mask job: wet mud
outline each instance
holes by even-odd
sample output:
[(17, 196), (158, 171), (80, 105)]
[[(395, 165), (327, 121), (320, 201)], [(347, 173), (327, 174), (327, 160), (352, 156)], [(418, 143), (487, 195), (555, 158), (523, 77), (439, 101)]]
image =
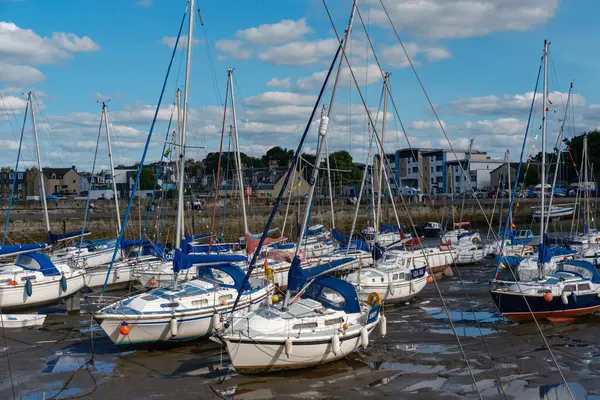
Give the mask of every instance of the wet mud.
[[(91, 319), (89, 312), (84, 308), (81, 315), (71, 316), (52, 309), (40, 310), (49, 314), (43, 327), (32, 329), (4, 330), (0, 342), (0, 399), (18, 398), (27, 400), (80, 398), (93, 399), (220, 399), (305, 399), (396, 398), (443, 399), (485, 397), (527, 399), (550, 398), (556, 399), (569, 398), (569, 393), (536, 325), (532, 323), (518, 325), (500, 318), (488, 292), (488, 282), (494, 272), (494, 265), (489, 263), (460, 269), (453, 276), (438, 281), (442, 298), (433, 284), (429, 284), (412, 303), (384, 309), (387, 320), (387, 337), (381, 338), (377, 332), (372, 336), (369, 348), (351, 355), (341, 361), (318, 368), (257, 376), (245, 376), (235, 373), (223, 348), (207, 339), (174, 345), (118, 350)], [(553, 325), (545, 322), (540, 325), (575, 399), (600, 399), (600, 315), (584, 318), (571, 325)]]

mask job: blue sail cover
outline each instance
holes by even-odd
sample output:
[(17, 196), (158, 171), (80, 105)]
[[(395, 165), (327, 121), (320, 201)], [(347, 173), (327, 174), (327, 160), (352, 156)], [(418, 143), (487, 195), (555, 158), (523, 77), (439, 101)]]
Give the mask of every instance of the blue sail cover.
[(165, 254), (165, 250), (163, 246), (160, 244), (151, 244), (143, 246), (142, 251), (142, 255), (145, 256), (154, 256), (159, 258), (163, 258)]
[(334, 228), (331, 232), (332, 236), (333, 239), (341, 243), (347, 243), (348, 240), (350, 240), (350, 236), (344, 235), (340, 233)]
[(218, 264), (207, 266), (198, 266), (198, 278), (202, 278), (210, 280), (220, 280), (213, 275), (213, 270), (218, 270), (230, 276), (234, 281), (234, 285), (221, 284), (225, 287), (230, 287), (234, 288), (239, 291), (246, 291), (251, 289), (251, 286), (249, 282), (244, 280), (245, 276), (245, 272), (238, 266), (230, 263), (223, 264)]
[(574, 273), (581, 276), (583, 278), (588, 279), (592, 281), (592, 283), (599, 284), (600, 282), (600, 274), (594, 265), (586, 261), (578, 260), (571, 260), (573, 261), (568, 261), (559, 265), (557, 272), (562, 271)]
[(131, 240), (127, 240), (123, 238), (121, 238), (120, 243), (120, 247), (121, 249), (125, 249), (131, 246), (152, 244), (151, 243), (151, 241), (146, 239), (144, 240), (139, 239)]
[(14, 264), (26, 270), (37, 271), (41, 272), (45, 276), (60, 276), (60, 273), (54, 264), (49, 257), (44, 254), (43, 253), (32, 253), (27, 253), (18, 255)]
[(16, 255), (22, 253), (43, 249), (46, 247), (46, 243), (34, 243), (32, 244), (12, 245), (8, 245), (0, 246), (0, 257), (7, 257)]
[(358, 250), (366, 251), (370, 250), (366, 242), (362, 240), (353, 240), (348, 244), (347, 245), (347, 249), (354, 250)]
[(575, 254), (577, 252), (574, 250), (562, 247), (551, 247), (544, 245), (542, 242), (539, 246), (539, 262), (546, 263), (550, 261), (552, 257), (559, 256), (566, 256)]
[[(248, 232), (248, 236), (253, 239), (259, 239), (261, 238), (263, 234), (261, 233), (257, 234), (253, 234)], [(268, 230), (267, 235), (269, 235), (279, 231), (279, 228), (275, 228)]]
[(210, 247), (211, 252), (220, 253), (232, 251), (236, 245), (230, 243), (224, 244), (214, 243), (210, 246), (207, 244), (194, 244), (185, 241), (182, 243), (183, 251), (187, 254), (208, 253)]
[(180, 271), (188, 269), (197, 264), (223, 263), (230, 262), (242, 262), (247, 261), (246, 256), (235, 255), (225, 254), (227, 255), (211, 254), (185, 254), (182, 250), (176, 249), (173, 261), (173, 269), (176, 273)]
[[(67, 232), (69, 233), (61, 234), (55, 234), (49, 231), (48, 234), (49, 239), (49, 243), (52, 244), (73, 238), (80, 237), (81, 235), (81, 231)], [(86, 230), (83, 235), (88, 235), (91, 233), (90, 232)]]
[(463, 232), (458, 235), (458, 239), (460, 239), (466, 237), (471, 236), (477, 233), (476, 231), (465, 231), (467, 232)]
[(288, 275), (288, 290), (295, 291), (300, 291), (307, 281), (312, 278), (328, 271), (333, 270), (340, 266), (353, 261), (353, 258), (345, 258), (327, 263), (308, 268), (302, 268), (300, 259), (297, 255), (293, 260)]
[[(355, 287), (350, 283), (338, 278), (330, 276), (319, 276), (314, 281), (306, 290), (302, 297), (305, 298), (310, 298), (320, 302), (328, 308), (345, 311), (347, 313), (360, 313), (360, 306), (357, 293)], [(331, 296), (325, 295), (330, 291), (334, 291), (343, 297), (344, 301), (335, 303), (331, 301)]]

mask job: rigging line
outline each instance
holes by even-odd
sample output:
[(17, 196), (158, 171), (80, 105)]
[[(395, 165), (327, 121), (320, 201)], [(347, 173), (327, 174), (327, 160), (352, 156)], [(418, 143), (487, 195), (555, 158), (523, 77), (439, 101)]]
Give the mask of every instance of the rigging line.
[[(448, 309), (442, 293), (435, 277), (433, 279), (435, 284), (443, 306), (449, 319), (453, 331), (459, 347), (463, 356), (468, 370), (473, 381), (474, 386), (477, 391), (480, 398), (482, 398), (482, 395), (471, 368), (470, 364), (463, 347)], [(383, 144), (377, 133), (376, 127), (373, 123), (372, 117), (367, 106), (365, 99), (359, 86), (356, 77), (347, 57), (343, 54), (350, 73), (351, 74), (364, 107), (368, 115), (370, 123), (372, 127), (375, 138), (382, 154), (385, 154)], [(405, 208), (411, 224), (416, 233), (415, 226), (405, 200), (401, 195), (401, 201)], [(425, 261), (429, 268), (429, 261), (424, 251), (422, 243), (418, 243), (423, 253)], [(328, 8), (325, 0), (322, 0), (330, 20), (332, 22), (331, 15)], [(386, 157), (384, 157), (382, 161), (391, 171), (391, 168)], [(332, 23), (332, 26), (338, 41), (341, 43), (339, 36), (335, 27)], [(395, 177), (392, 173), (392, 176), (395, 181)], [(387, 174), (384, 179), (388, 179)]]
[[(450, 149), (455, 158), (458, 159), (458, 157), (444, 127), (434, 106), (420, 78), (409, 54), (400, 38), (398, 33), (387, 11), (387, 9), (383, 3), (383, 0), (379, 0), (398, 40), (417, 80), (425, 96), (442, 132), (449, 144)], [(473, 187), (468, 176), (461, 163), (457, 163), (461, 171), (461, 176), (463, 176), (467, 182), (468, 186), (468, 189), (474, 192)], [(476, 202), (484, 217), (488, 226), (491, 224), (487, 216), (483, 211), (483, 207), (478, 198), (475, 198)], [(397, 111), (393, 99), (392, 98), (392, 103), (397, 113)]]
[[(53, 145), (58, 146), (62, 150), (63, 154), (69, 154), (62, 145), (62, 144), (54, 134), (52, 131), (50, 122), (43, 111), (41, 107), (38, 103), (37, 98), (33, 92), (32, 94), (32, 99), (34, 103), (31, 107), (37, 107), (40, 116), (47, 128), (48, 135)], [(64, 161), (61, 156), (61, 152), (57, 154), (59, 160), (60, 160), (61, 164), (66, 165)]]
[[(410, 150), (411, 155), (419, 167), (418, 159), (419, 160), (409, 138), (402, 119), (396, 105), (394, 97), (390, 89), (388, 90), (389, 96), (397, 118)], [(367, 32), (366, 26), (359, 9), (357, 12), (363, 29), (367, 35), (367, 39), (374, 57), (375, 61), (378, 66), (381, 76), (384, 77), (384, 72), (370, 37)], [(443, 222), (443, 213), (435, 207), (435, 204), (433, 198), (429, 196), (428, 198), (431, 205), (434, 210), (435, 219), (441, 223)], [(418, 168), (417, 172), (424, 189), (428, 186), (429, 182), (425, 179), (422, 168)], [(400, 187), (396, 181), (396, 187)], [(389, 82), (388, 87), (389, 89)]]
[[(150, 144), (164, 94), (175, 55), (188, 10), (188, 6), (187, 3), (183, 14), (175, 44), (167, 69), (164, 81), (161, 90), (156, 108), (145, 145), (142, 157), (138, 168), (136, 177), (130, 198), (128, 204), (119, 235), (117, 244), (118, 244), (123, 237), (136, 192), (146, 156)], [(115, 261), (119, 246), (117, 245), (114, 250), (101, 293), (103, 296), (105, 291), (111, 271)]]
[(13, 174), (13, 179), (12, 188), (10, 196), (4, 228), (2, 243), (0, 247), (4, 247), (10, 220), (10, 216), (12, 207), (18, 172), (19, 162), (21, 155), (21, 151), (22, 147), (25, 128), (27, 117), (29, 102), (26, 103), (25, 111), (19, 144), (16, 163), (15, 170)]

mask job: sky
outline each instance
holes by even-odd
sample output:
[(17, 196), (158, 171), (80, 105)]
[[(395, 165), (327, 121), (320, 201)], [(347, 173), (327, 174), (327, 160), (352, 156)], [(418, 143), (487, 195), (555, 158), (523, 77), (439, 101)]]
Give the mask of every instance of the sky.
[[(124, 0), (88, 1), (0, 0), (0, 166), (14, 166), (28, 91), (34, 94), (42, 162), (47, 167), (77, 166), (79, 170), (92, 170), (103, 101), (107, 101), (115, 165), (140, 161), (186, 4), (185, 0)], [(600, 97), (597, 92), (600, 36), (595, 17), (600, 11), (600, 2), (590, 0), (382, 0), (454, 148), (466, 148), (473, 137), (474, 147), (500, 159), (508, 148), (513, 160), (519, 157), (545, 38), (551, 42), (549, 53), (548, 147), (552, 148), (564, 114), (569, 85), (574, 80), (574, 92), (565, 130), (568, 137), (600, 126)], [(258, 157), (274, 145), (296, 149), (338, 44), (322, 0), (196, 1), (203, 22), (195, 11), (189, 95), (188, 157), (199, 159), (219, 148), (228, 67), (234, 68), (234, 89), (241, 151)], [(347, 54), (362, 94), (373, 115), (378, 113), (382, 91), (382, 71), (389, 72), (391, 92), (387, 110), (386, 153), (406, 147), (450, 147), (383, 9), (380, 0), (360, 0), (358, 6), (362, 20), (356, 15)], [(329, 151), (348, 150), (358, 162), (367, 158), (368, 138), (366, 111), (347, 66), (342, 67), (328, 134)], [(146, 160), (158, 161), (174, 108), (175, 90), (184, 86), (187, 25), (186, 21)], [(349, 21), (351, 0), (326, 0), (336, 29), (341, 34)], [(540, 81), (527, 149), (541, 149), (540, 125), (542, 109)], [(21, 165), (32, 165), (36, 157), (30, 115), (25, 124)], [(106, 137), (102, 130), (95, 170), (108, 168)], [(303, 151), (315, 152), (317, 138), (315, 121)], [(331, 83), (324, 92), (324, 104), (331, 103)], [(229, 105), (226, 124), (233, 123)], [(365, 30), (376, 52), (370, 50)], [(226, 133), (224, 147), (231, 146)], [(381, 131), (381, 111), (377, 129)]]

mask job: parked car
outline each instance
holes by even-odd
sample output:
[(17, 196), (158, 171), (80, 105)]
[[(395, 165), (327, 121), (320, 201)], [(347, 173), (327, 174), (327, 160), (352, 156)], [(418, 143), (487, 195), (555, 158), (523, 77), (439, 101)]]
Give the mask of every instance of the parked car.
[(57, 200), (59, 199), (58, 196), (54, 195), (47, 195), (46, 198), (46, 200)]

